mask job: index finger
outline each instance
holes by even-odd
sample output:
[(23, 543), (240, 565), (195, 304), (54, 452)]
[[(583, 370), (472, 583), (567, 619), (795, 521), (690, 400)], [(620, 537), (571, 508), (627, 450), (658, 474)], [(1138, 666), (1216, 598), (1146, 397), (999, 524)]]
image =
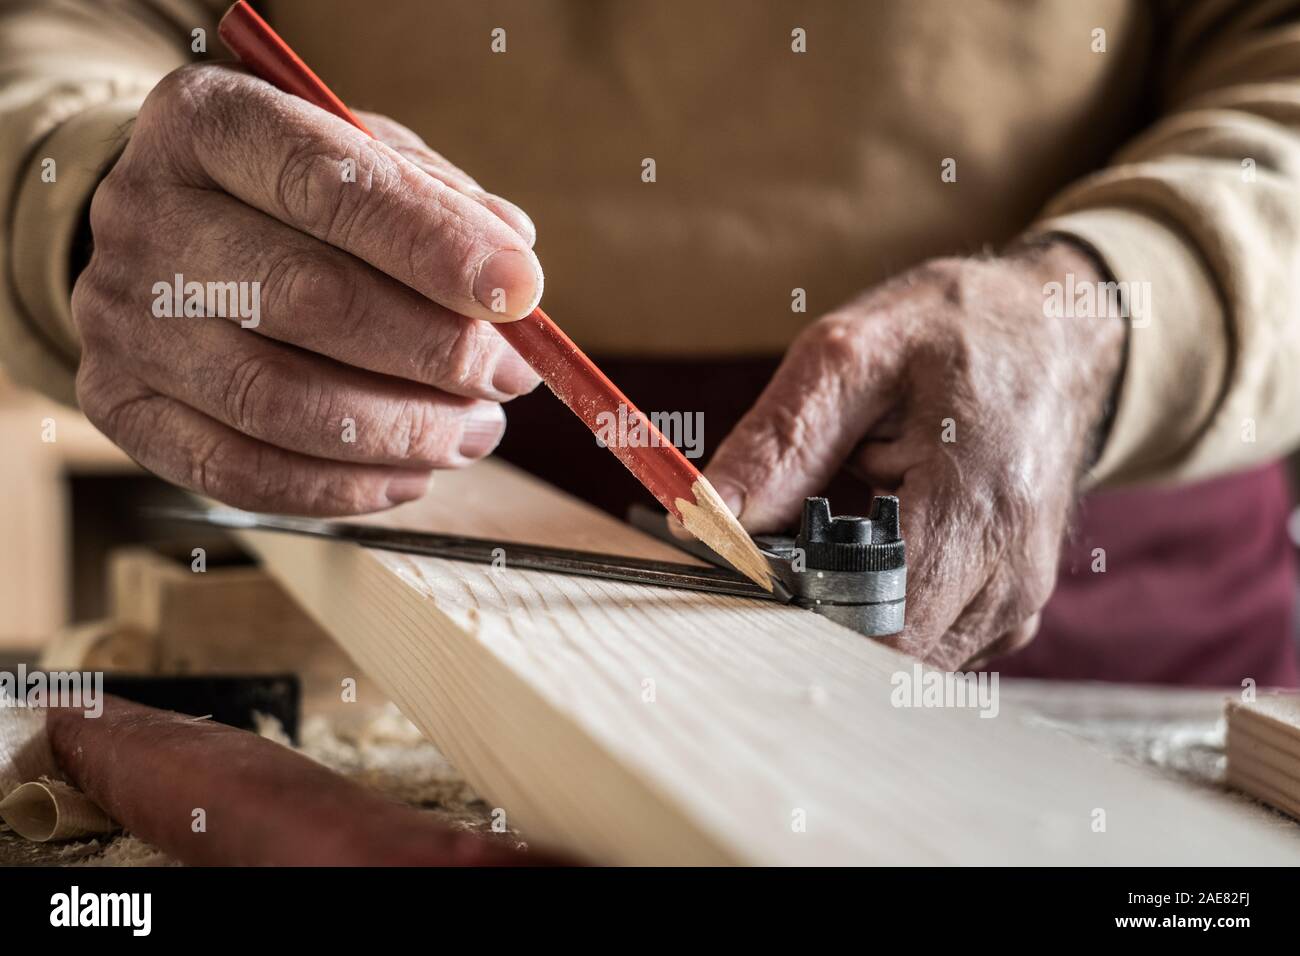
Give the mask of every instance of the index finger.
[(543, 280), (539, 261), (519, 233), (482, 205), (425, 172), (394, 150), (328, 113), (238, 70), (208, 68), (202, 71), (179, 71), (164, 81), (200, 87), (183, 90), (176, 100), (192, 109), (183, 127), (192, 133), (182, 146), (207, 179), (238, 199), (299, 230), (362, 259), (434, 301), (461, 314), (491, 321), (508, 321), (529, 314), (541, 299)]

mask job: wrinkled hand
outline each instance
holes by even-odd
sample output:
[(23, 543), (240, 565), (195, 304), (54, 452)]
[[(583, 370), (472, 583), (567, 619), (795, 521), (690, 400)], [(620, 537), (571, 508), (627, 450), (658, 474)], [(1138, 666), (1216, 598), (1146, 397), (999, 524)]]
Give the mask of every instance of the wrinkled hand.
[[(542, 273), (532, 249), (534, 225), (516, 206), (489, 194), (396, 122), (367, 115), (378, 142), (344, 122), (239, 71), (219, 65), (185, 67), (164, 79), (146, 100), (127, 148), (95, 193), (90, 213), (95, 253), (75, 285), (72, 307), (83, 345), (77, 396), (90, 420), (145, 467), (178, 484), (240, 507), (315, 514), (346, 514), (380, 509), (421, 495), (433, 468), (462, 466), (495, 448), (505, 427), (501, 403), (534, 388), (539, 379), (487, 321), (513, 320), (530, 312), (541, 295)], [(187, 283), (243, 283), (245, 310), (227, 309), (229, 317), (158, 317), (159, 297), (179, 273)]]
[(899, 494), (909, 563), (907, 629), (889, 642), (937, 666), (951, 668), (1023, 645), (1035, 634), (1038, 612), (1054, 586), (1061, 541), (1085, 461), (1121, 365), (1125, 326), (1118, 318), (1059, 318), (1046, 315), (1044, 285), (1074, 272), (1076, 283), (1100, 280), (1095, 263), (1081, 251), (1061, 241), (998, 260), (937, 260), (917, 268), (814, 323), (796, 340), (766, 391), (718, 450), (706, 473), (752, 532), (771, 531), (793, 524), (805, 496), (817, 494), (843, 465), (878, 492)]

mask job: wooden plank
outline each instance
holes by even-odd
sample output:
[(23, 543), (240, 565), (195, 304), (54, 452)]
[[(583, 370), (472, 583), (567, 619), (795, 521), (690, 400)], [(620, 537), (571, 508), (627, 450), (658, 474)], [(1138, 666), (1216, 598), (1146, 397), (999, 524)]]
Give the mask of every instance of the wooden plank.
[[(973, 709), (894, 707), (895, 675), (912, 675), (912, 660), (805, 611), (757, 602), (509, 569), (487, 567), (366, 550), (344, 543), (251, 532), (244, 537), (265, 564), (454, 763), (531, 838), (606, 863), (932, 864), (939, 863), (1279, 863), (1300, 861), (1300, 839), (1136, 767), (1120, 765), (1067, 735), (1027, 722), (1006, 702), (991, 720)], [(677, 552), (503, 465), (487, 462), (466, 472), (440, 475), (430, 496), (379, 519), (394, 525), (673, 558)], [(1106, 830), (1094, 830), (1102, 810)]]

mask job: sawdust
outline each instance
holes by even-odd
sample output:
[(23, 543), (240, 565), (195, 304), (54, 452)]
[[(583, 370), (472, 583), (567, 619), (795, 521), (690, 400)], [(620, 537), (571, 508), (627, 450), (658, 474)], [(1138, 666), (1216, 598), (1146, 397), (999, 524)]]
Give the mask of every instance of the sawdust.
[(1089, 742), (1097, 749), (1111, 757), (1131, 764), (1149, 767), (1165, 777), (1189, 783), (1219, 787), (1224, 781), (1225, 728), (1221, 718), (1184, 717), (1175, 719), (1125, 717), (1121, 718), (1094, 717), (1067, 719), (1031, 716), (1029, 722), (1048, 726)]
[(770, 592), (773, 588), (772, 574), (767, 560), (707, 480), (702, 477), (691, 486), (695, 501), (679, 498), (675, 500), (684, 528), (733, 565), (737, 570)]
[(301, 751), (338, 772), (410, 805), (445, 810), (472, 818), (479, 814), (466, 808), (481, 806), (482, 802), (461, 775), (431, 742), (425, 738), (391, 703), (371, 719), (349, 726), (322, 716), (310, 717), (303, 725)]
[(67, 852), (71, 858), (67, 865), (81, 867), (137, 867), (176, 866), (181, 865), (166, 854), (137, 837), (128, 833), (102, 843), (94, 841), (82, 848), (68, 847)]

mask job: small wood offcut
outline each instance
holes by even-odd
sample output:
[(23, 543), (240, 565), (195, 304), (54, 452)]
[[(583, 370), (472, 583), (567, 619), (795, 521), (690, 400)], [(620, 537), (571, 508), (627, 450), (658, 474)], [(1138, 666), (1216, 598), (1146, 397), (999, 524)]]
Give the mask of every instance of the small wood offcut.
[(1227, 709), (1227, 783), (1300, 821), (1300, 694), (1264, 694), (1250, 702), (1229, 702)]

